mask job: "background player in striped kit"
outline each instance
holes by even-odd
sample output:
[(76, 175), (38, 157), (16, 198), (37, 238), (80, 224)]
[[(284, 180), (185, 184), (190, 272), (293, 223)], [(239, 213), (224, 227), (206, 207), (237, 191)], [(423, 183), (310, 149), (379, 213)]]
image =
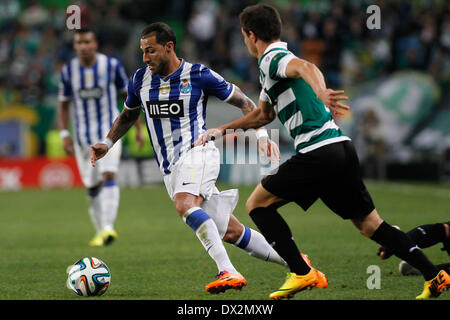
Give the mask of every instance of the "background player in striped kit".
[(287, 48), (287, 43), (280, 42), (281, 28), (281, 19), (276, 9), (268, 5), (260, 4), (245, 8), (240, 15), (241, 30), (247, 47), (251, 55), (258, 59), (260, 78), (262, 89), (258, 108), (241, 118), (217, 128), (208, 130), (195, 144), (203, 144), (210, 139), (224, 134), (226, 130), (257, 128), (270, 122), (277, 116), (290, 133), (298, 153), (282, 164), (275, 174), (266, 176), (257, 186), (247, 201), (246, 205), (250, 216), (264, 236), (287, 263), (291, 270), (281, 288), (270, 295), (272, 299), (289, 298), (296, 293), (309, 287), (316, 287), (320, 282), (320, 277), (301, 257), (288, 225), (276, 209), (292, 200), (306, 210), (319, 198), (334, 212), (345, 219), (350, 219), (362, 234), (392, 251), (397, 256), (420, 270), (426, 281), (423, 292), (416, 298), (421, 299), (439, 296), (442, 291), (450, 288), (450, 276), (443, 270), (439, 271), (427, 258), (420, 249), (406, 234), (390, 225), (381, 219), (361, 178), (359, 170), (359, 160), (350, 139), (337, 127), (329, 108), (349, 108), (337, 101), (348, 98), (336, 96), (327, 88), (322, 74), (316, 66), (293, 55)]
[[(75, 31), (73, 43), (76, 56), (63, 66), (61, 72), (59, 96), (59, 127), (64, 149), (68, 155), (75, 153), (78, 167), (90, 201), (89, 211), (96, 233), (93, 239), (88, 243), (92, 246), (100, 246), (110, 244), (117, 236), (114, 226), (119, 206), (120, 192), (115, 176), (119, 166), (121, 151), (121, 143), (117, 144), (109, 155), (99, 163), (98, 168), (92, 168), (89, 159), (90, 145), (98, 141), (104, 140), (114, 121), (120, 113), (117, 105), (118, 95), (126, 96), (127, 78), (123, 67), (118, 59), (97, 52), (98, 45), (94, 33), (87, 29), (80, 29)], [(70, 102), (72, 103), (71, 113), (74, 144), (69, 131), (69, 116)], [(140, 131), (140, 120), (135, 122), (138, 129), (137, 139), (141, 146), (144, 140)]]
[[(246, 284), (246, 280), (236, 269), (231, 262), (221, 240), (234, 244), (254, 256), (264, 260), (286, 265), (260, 233), (241, 224), (232, 213), (238, 200), (236, 189), (219, 192), (215, 185), (220, 169), (219, 151), (212, 142), (206, 146), (193, 147), (193, 143), (206, 129), (206, 108), (208, 97), (212, 95), (241, 109), (244, 114), (253, 110), (256, 106), (238, 87), (226, 81), (218, 74), (201, 64), (188, 62), (178, 58), (175, 52), (176, 36), (172, 29), (164, 23), (153, 23), (143, 30), (140, 41), (145, 67), (139, 69), (129, 78), (128, 95), (123, 111), (114, 124), (105, 141), (92, 146), (91, 157), (92, 164), (113, 150), (116, 143), (134, 122), (143, 107), (149, 135), (169, 195), (174, 202), (175, 208), (186, 224), (192, 228), (208, 253), (216, 263), (219, 273), (216, 280), (206, 285), (206, 290), (211, 293), (219, 293), (231, 288), (240, 289)], [(278, 146), (268, 139), (266, 134), (259, 132), (259, 146), (269, 152), (268, 156), (279, 155)]]

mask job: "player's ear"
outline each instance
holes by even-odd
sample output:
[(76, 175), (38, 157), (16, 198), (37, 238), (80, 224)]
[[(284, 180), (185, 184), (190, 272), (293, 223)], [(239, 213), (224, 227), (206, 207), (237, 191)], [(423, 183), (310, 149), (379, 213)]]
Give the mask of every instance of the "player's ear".
[(169, 53), (169, 52), (174, 50), (174, 43), (172, 41), (168, 41), (165, 46), (166, 52)]
[(250, 30), (248, 33), (248, 36), (251, 41), (255, 43), (256, 43), (256, 42), (258, 39), (256, 35), (253, 31)]

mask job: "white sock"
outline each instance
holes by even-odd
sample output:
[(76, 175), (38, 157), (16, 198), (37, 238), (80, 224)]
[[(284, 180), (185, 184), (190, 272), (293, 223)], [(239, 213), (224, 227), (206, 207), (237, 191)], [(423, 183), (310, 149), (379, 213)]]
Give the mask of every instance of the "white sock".
[(101, 231), (101, 225), (102, 207), (101, 200), (99, 194), (98, 194), (94, 196), (89, 196), (90, 203), (89, 210), (88, 209), (91, 219), (91, 220), (96, 231), (96, 233), (100, 233)]
[(203, 211), (200, 207), (193, 207), (186, 212), (183, 216), (183, 220), (194, 230), (198, 238), (207, 252), (216, 263), (219, 272), (226, 270), (231, 273), (239, 273), (232, 264), (229, 258), (221, 239), (216, 225), (209, 215)]
[(241, 235), (234, 245), (246, 251), (252, 256), (260, 259), (266, 261), (274, 262), (283, 266), (288, 267), (287, 263), (286, 263), (266, 240), (262, 234), (257, 231), (243, 225), (244, 229)]
[(100, 226), (102, 231), (105, 230), (113, 230), (115, 221), (116, 220), (119, 206), (120, 194), (120, 189), (115, 180), (111, 180), (104, 183), (101, 191), (99, 195), (101, 199), (102, 205), (102, 213), (101, 222)]
[(90, 202), (89, 208), (88, 210), (91, 220), (96, 231), (96, 233), (100, 233), (101, 232), (101, 228), (102, 206), (101, 199), (100, 195), (101, 187), (95, 187), (97, 188), (93, 188), (87, 189), (87, 195)]

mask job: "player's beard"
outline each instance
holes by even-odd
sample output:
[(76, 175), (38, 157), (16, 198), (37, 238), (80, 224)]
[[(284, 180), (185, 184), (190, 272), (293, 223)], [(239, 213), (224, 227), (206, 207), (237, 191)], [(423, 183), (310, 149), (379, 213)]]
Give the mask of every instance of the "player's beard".
[(159, 75), (159, 76), (163, 77), (167, 76), (169, 72), (168, 73), (169, 65), (169, 61), (168, 59), (166, 60), (162, 60), (160, 64), (158, 66), (153, 69), (152, 73), (155, 74)]

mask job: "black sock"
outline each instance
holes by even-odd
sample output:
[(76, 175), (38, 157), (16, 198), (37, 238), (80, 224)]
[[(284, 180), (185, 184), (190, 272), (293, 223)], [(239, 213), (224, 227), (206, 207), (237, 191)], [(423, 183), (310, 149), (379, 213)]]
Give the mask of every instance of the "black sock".
[(292, 234), (288, 225), (275, 208), (269, 206), (264, 208), (260, 207), (253, 209), (249, 214), (252, 219), (269, 244), (273, 246), (274, 250), (284, 259), (289, 266), (290, 270), (298, 275), (306, 275), (311, 269), (301, 257), (300, 253), (292, 237)]
[(449, 275), (450, 273), (450, 263), (446, 263), (448, 264), (440, 264), (436, 266), (439, 270), (443, 270), (447, 272)]
[(407, 261), (412, 266), (421, 271), (426, 281), (433, 279), (439, 271), (428, 259), (423, 253), (421, 249), (403, 232), (393, 227), (384, 221), (378, 228), (372, 236), (371, 239), (388, 249), (401, 259)]
[(413, 241), (415, 243), (421, 248), (427, 248), (432, 246), (438, 243), (446, 241), (445, 229), (444, 224), (440, 223), (435, 223), (437, 224), (432, 224), (422, 225), (415, 228), (411, 230), (406, 233)]
[[(441, 248), (442, 251), (446, 251), (450, 257), (450, 237), (445, 237), (445, 239), (443, 241), (443, 248)], [(445, 223), (443, 223), (450, 227), (450, 221)]]

